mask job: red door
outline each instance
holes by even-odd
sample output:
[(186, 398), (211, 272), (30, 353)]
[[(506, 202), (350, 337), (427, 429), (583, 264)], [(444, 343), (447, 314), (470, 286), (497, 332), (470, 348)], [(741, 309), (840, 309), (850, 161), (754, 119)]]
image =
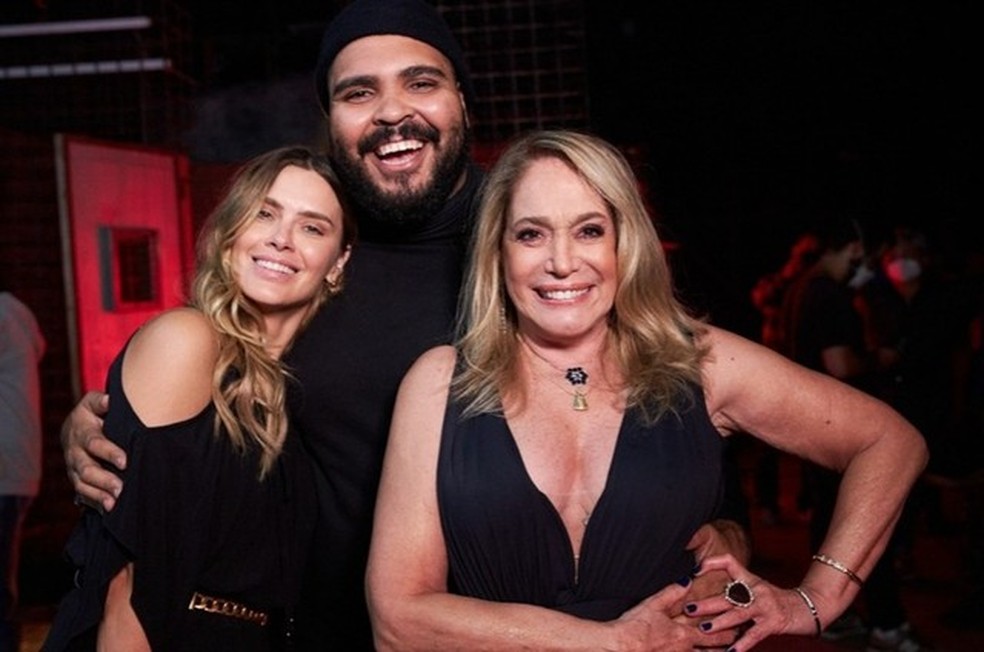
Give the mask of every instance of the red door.
[(78, 394), (93, 389), (102, 390), (109, 364), (134, 330), (150, 317), (167, 308), (182, 304), (186, 296), (187, 272), (192, 262), (191, 212), (188, 197), (188, 161), (183, 155), (134, 146), (59, 135), (54, 139), (58, 171), (59, 200), (74, 388)]

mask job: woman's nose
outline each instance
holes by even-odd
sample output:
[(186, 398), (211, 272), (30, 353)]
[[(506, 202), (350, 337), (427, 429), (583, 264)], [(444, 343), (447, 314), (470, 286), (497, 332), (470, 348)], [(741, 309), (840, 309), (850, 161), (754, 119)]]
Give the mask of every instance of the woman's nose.
[(553, 243), (550, 258), (548, 261), (548, 271), (556, 276), (564, 277), (576, 270), (577, 264), (577, 258), (572, 244), (565, 238), (556, 238)]
[(270, 235), (268, 243), (278, 250), (284, 250), (292, 247), (292, 238), (290, 228), (281, 221), (277, 225)]

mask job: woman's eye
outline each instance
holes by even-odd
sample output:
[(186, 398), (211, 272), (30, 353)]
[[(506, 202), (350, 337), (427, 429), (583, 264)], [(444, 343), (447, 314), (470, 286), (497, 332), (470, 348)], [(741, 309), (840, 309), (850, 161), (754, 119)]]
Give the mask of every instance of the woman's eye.
[(534, 229), (521, 229), (514, 235), (517, 241), (525, 242), (534, 240), (539, 237), (539, 232)]
[(274, 218), (274, 216), (272, 211), (266, 208), (261, 208), (258, 212), (257, 219), (265, 220)]
[(582, 235), (589, 238), (595, 238), (604, 237), (605, 231), (603, 227), (599, 225), (590, 224), (584, 226), (581, 231)]

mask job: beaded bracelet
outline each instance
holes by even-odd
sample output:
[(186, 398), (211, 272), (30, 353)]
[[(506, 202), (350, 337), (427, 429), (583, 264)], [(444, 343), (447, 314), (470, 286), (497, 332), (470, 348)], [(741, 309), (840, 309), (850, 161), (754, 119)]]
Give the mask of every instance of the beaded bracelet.
[(813, 618), (816, 630), (815, 637), (820, 637), (822, 632), (822, 627), (816, 607), (812, 600), (804, 590), (799, 587), (792, 588), (802, 599), (808, 608)]
[(813, 560), (828, 566), (844, 574), (852, 581), (856, 583), (859, 587), (863, 585), (863, 580), (853, 571), (838, 561), (820, 553), (812, 555)]

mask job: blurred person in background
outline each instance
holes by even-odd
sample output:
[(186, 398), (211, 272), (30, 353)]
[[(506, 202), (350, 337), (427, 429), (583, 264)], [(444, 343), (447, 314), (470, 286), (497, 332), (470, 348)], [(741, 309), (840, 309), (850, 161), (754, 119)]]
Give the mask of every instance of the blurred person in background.
[(24, 520), (33, 500), (38, 494), (42, 472), (42, 440), (39, 365), (45, 351), (46, 341), (30, 308), (8, 291), (0, 269), (0, 575), (0, 652), (17, 652), (19, 644), (19, 626), (15, 620), (18, 597), (19, 554)]

